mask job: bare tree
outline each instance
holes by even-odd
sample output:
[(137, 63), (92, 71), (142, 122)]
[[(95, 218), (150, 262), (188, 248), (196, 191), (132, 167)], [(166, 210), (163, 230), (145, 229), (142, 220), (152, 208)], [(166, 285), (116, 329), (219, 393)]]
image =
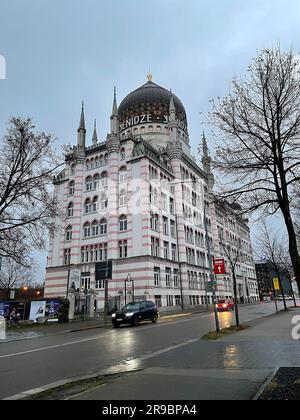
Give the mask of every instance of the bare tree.
[(237, 284), (236, 271), (236, 267), (238, 263), (240, 260), (241, 255), (239, 249), (238, 249), (231, 244), (230, 241), (225, 239), (224, 236), (220, 236), (219, 238), (223, 251), (223, 253), (228, 262), (229, 262), (231, 273), (233, 284), (234, 300), (235, 308), (236, 326), (240, 326), (239, 316), (238, 301)]
[(217, 130), (216, 134), (222, 138), (222, 142), (217, 146), (215, 153), (215, 165), (220, 170), (225, 182), (222, 189), (221, 195), (225, 198), (235, 201), (242, 200), (245, 211), (251, 212), (259, 209), (270, 215), (281, 211), (287, 230), (289, 242), (289, 252), (297, 282), (300, 287), (300, 258), (297, 246), (296, 232), (291, 209), (294, 198), (294, 187), (300, 183), (300, 73), (299, 58), (291, 51), (283, 54), (278, 47), (272, 50), (263, 50), (248, 68), (248, 76), (241, 80), (235, 77), (232, 83), (232, 91), (225, 97), (214, 104), (214, 108), (209, 118), (211, 124), (215, 126)]
[(7, 300), (9, 299), (11, 290), (22, 287), (22, 286), (31, 284), (32, 278), (32, 271), (28, 268), (24, 267), (24, 266), (17, 263), (14, 259), (10, 258), (4, 258), (1, 269), (0, 274), (0, 288), (6, 291)]
[(276, 234), (272, 234), (265, 223), (262, 223), (262, 228), (256, 242), (258, 251), (265, 261), (269, 262), (273, 269), (276, 274), (279, 281), (279, 285), (283, 300), (285, 310), (287, 310), (285, 295), (282, 283), (282, 277), (283, 273), (282, 266), (282, 262), (284, 259), (284, 249), (281, 241)]
[(59, 162), (54, 152), (54, 136), (36, 131), (31, 119), (10, 118), (7, 133), (0, 144), (0, 256), (9, 257), (24, 265), (29, 254), (30, 248), (43, 249), (48, 231), (52, 229), (51, 220), (56, 212), (56, 201), (51, 189), (53, 175), (62, 162)]

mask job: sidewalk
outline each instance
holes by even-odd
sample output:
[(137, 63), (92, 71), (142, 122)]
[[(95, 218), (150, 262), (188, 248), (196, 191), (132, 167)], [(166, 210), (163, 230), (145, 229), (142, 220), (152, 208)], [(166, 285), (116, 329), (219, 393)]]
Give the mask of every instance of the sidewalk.
[(73, 399), (84, 400), (249, 400), (253, 399), (266, 380), (271, 377), (280, 366), (289, 367), (295, 367), (300, 366), (300, 348), (299, 341), (292, 338), (292, 318), (296, 315), (300, 315), (300, 309), (294, 310), (254, 321), (249, 323), (250, 328), (214, 342), (198, 340), (178, 346), (131, 362), (131, 366), (139, 370), (121, 376), (115, 380), (107, 379), (102, 386), (97, 389), (84, 392)]

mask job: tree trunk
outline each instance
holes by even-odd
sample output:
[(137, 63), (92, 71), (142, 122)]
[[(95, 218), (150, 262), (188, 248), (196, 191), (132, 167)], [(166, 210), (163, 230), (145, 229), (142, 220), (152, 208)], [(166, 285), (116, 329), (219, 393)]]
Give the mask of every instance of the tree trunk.
[(233, 267), (232, 270), (233, 281), (234, 289), (234, 294), (235, 312), (236, 321), (236, 325), (238, 328), (240, 324), (239, 317), (237, 294), (237, 285), (235, 273), (235, 269)]
[(294, 225), (292, 221), (289, 209), (285, 208), (287, 209), (283, 210), (283, 214), (288, 233), (289, 243), (289, 252), (293, 268), (294, 273), (298, 287), (299, 293), (300, 291), (300, 256), (298, 251), (297, 240)]

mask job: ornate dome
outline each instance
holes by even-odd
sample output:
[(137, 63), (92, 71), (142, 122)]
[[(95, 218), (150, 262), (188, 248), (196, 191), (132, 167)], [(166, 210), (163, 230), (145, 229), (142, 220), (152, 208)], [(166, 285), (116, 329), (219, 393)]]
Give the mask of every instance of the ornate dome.
[[(122, 131), (122, 122), (125, 129), (124, 123), (130, 119), (145, 115), (151, 115), (151, 119), (144, 122), (167, 122), (165, 118), (169, 116), (169, 109), (172, 96), (173, 98), (176, 110), (176, 118), (182, 123), (182, 127), (187, 132), (187, 122), (186, 113), (183, 104), (176, 95), (151, 81), (151, 76), (148, 76), (148, 82), (143, 85), (126, 96), (119, 106), (118, 111)], [(143, 123), (141, 119), (139, 123)]]

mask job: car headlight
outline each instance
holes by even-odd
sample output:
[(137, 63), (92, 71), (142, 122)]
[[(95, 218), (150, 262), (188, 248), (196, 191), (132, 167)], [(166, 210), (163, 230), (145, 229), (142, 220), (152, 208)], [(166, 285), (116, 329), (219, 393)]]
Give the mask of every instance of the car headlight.
[(126, 313), (126, 317), (128, 317), (128, 318), (133, 316), (134, 314), (134, 312), (130, 312), (132, 313)]
[(115, 312), (113, 315), (112, 313), (112, 318), (115, 318), (116, 316)]

